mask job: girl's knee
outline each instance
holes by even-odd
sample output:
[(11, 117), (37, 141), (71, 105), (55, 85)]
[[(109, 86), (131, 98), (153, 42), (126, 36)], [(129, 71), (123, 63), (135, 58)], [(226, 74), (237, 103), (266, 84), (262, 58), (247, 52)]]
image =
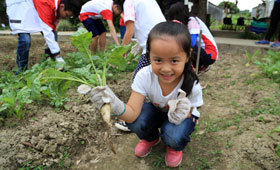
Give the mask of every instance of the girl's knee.
[(128, 127), (131, 131), (135, 133), (140, 132), (144, 132), (147, 127), (147, 123), (146, 123), (143, 121), (138, 121), (136, 120), (135, 122), (131, 123), (127, 123)]
[(172, 135), (163, 134), (161, 137), (165, 144), (170, 146), (172, 148), (176, 150), (183, 150), (187, 144), (189, 141), (190, 143), (190, 138), (189, 136), (177, 135), (173, 134), (175, 135), (170, 134)]

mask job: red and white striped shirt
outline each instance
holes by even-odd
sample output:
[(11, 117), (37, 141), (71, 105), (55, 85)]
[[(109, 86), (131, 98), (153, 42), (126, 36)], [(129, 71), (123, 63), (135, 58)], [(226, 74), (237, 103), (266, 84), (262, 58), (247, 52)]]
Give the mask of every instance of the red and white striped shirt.
[(113, 20), (113, 14), (112, 9), (113, 1), (111, 0), (92, 0), (83, 5), (80, 14), (80, 21), (83, 21), (90, 17), (97, 18), (101, 18), (104, 20)]

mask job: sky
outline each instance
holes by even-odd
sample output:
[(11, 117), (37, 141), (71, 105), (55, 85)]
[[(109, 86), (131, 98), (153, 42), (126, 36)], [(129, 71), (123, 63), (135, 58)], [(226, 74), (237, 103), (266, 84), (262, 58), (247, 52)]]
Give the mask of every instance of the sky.
[[(252, 9), (253, 8), (259, 5), (262, 1), (260, 0), (238, 0), (238, 4), (237, 7), (241, 10), (245, 10), (247, 9), (251, 11)], [(212, 3), (216, 5), (217, 5), (223, 1), (229, 1), (235, 3), (235, 0), (208, 0)]]

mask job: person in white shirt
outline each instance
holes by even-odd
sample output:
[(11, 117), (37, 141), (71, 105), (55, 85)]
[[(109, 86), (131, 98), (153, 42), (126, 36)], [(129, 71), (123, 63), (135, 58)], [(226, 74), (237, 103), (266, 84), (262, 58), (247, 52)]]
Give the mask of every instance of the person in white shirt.
[(133, 80), (136, 74), (142, 67), (142, 65), (148, 65), (144, 63), (150, 63), (147, 61), (147, 57), (145, 57), (146, 51), (146, 43), (148, 35), (151, 29), (157, 24), (166, 20), (163, 14), (162, 13), (160, 8), (156, 1), (157, 0), (114, 0), (114, 4), (117, 4), (123, 13), (124, 14), (123, 18), (126, 26), (126, 31), (122, 41), (122, 45), (127, 45), (130, 43), (133, 36), (134, 35), (138, 42), (138, 43), (142, 49), (142, 54), (137, 67), (134, 73), (133, 78)]
[(114, 4), (112, 0), (93, 0), (89, 1), (83, 5), (80, 14), (80, 20), (89, 32), (92, 32), (92, 41), (90, 47), (91, 51), (96, 54), (97, 50), (97, 49), (99, 45), (99, 50), (100, 52), (104, 51), (104, 50), (106, 46), (106, 30), (105, 26), (102, 21), (102, 20), (106, 20), (112, 37), (115, 42), (116, 45), (120, 45), (113, 22), (113, 12), (117, 15), (121, 15), (118, 5)]
[(57, 41), (57, 36), (56, 27), (59, 22), (59, 19), (64, 19), (79, 15), (79, 12), (81, 8), (81, 2), (74, 0), (6, 0), (7, 10), (7, 14), (9, 18), (9, 24), (13, 35), (17, 33), (18, 37), (17, 56), (16, 61), (18, 68), (17, 73), (24, 71), (28, 68), (28, 63), (29, 51), (31, 44), (31, 38), (30, 33), (41, 32), (43, 35), (45, 40), (48, 47), (45, 51), (45, 54), (60, 63), (65, 63), (64, 59), (60, 55), (60, 49), (59, 45)]
[[(106, 103), (110, 103), (112, 108), (112, 113), (127, 122), (128, 128), (138, 136), (140, 140), (135, 149), (135, 155), (139, 157), (146, 157), (150, 152), (151, 148), (157, 144), (162, 140), (167, 145), (166, 148), (165, 162), (168, 167), (176, 167), (181, 163), (183, 150), (190, 141), (190, 135), (194, 130), (197, 120), (201, 116), (197, 108), (203, 105), (202, 93), (202, 89), (199, 83), (199, 79), (192, 68), (191, 47), (191, 39), (188, 29), (185, 25), (178, 23), (169, 21), (157, 24), (151, 31), (148, 36), (147, 43), (147, 57), (151, 61), (151, 65), (144, 67), (137, 73), (132, 85), (132, 92), (127, 104), (124, 104), (112, 91), (108, 86), (98, 86), (91, 90), (89, 94), (96, 108), (99, 109)], [(145, 98), (149, 98), (149, 102), (145, 102)]]

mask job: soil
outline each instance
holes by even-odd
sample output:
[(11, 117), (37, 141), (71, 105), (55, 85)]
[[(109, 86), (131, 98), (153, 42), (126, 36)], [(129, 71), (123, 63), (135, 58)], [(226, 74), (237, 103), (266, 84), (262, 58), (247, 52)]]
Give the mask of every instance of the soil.
[[(178, 169), (194, 169), (241, 170), (253, 169), (257, 170), (266, 169), (271, 170), (280, 169), (280, 159), (275, 152), (276, 146), (280, 144), (280, 133), (270, 133), (272, 129), (280, 125), (280, 113), (267, 114), (262, 108), (267, 108), (269, 99), (278, 106), (280, 105), (279, 84), (275, 84), (268, 79), (261, 76), (261, 72), (255, 65), (245, 66), (247, 60), (244, 54), (221, 53), (217, 62), (211, 66), (210, 71), (200, 76), (200, 82), (203, 87), (203, 94), (204, 104), (200, 109), (201, 117), (195, 131), (192, 135), (191, 141), (183, 151), (183, 160)], [(167, 169), (164, 164), (165, 146), (162, 142), (152, 150), (151, 154), (145, 158), (137, 158), (134, 154), (134, 149), (139, 139), (135, 134), (118, 130), (113, 128), (110, 139), (113, 143), (116, 153), (112, 152), (106, 138), (108, 130), (99, 113), (93, 106), (87, 96), (82, 96), (76, 93), (76, 89), (71, 89), (69, 93), (71, 101), (67, 103), (65, 109), (57, 109), (50, 107), (47, 103), (40, 105), (28, 105), (24, 110), (28, 113), (22, 120), (12, 117), (0, 120), (0, 170), (10, 170), (22, 168), (38, 168), (43, 166), (47, 169), (80, 169), (85, 170), (98, 169), (106, 169), (110, 170), (119, 169), (138, 169), (142, 170), (153, 169)], [(2, 36), (0, 47), (0, 70), (16, 70), (15, 58), (16, 54), (17, 36)], [(109, 85), (112, 89), (123, 101), (127, 101), (130, 94), (130, 89), (132, 73), (128, 73), (118, 80), (109, 81)], [(44, 49), (44, 40), (40, 37), (32, 37), (32, 44), (30, 52), (29, 67), (39, 61)], [(69, 42), (60, 42), (62, 56), (67, 56), (66, 53), (76, 51)], [(116, 122), (117, 118), (112, 121)]]

